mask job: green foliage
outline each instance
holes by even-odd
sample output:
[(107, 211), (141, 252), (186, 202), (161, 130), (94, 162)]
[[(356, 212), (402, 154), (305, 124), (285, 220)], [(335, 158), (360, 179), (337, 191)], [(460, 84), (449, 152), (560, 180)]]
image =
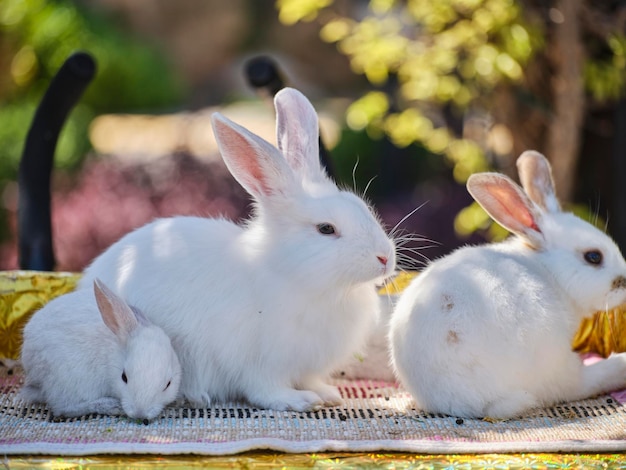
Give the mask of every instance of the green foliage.
[(332, 4), (333, 0), (300, 0), (296, 1), (290, 0), (277, 0), (277, 5), (280, 12), (280, 21), (289, 25), (297, 23), (299, 21), (311, 21), (315, 19), (319, 10)]
[[(454, 167), (454, 178), (463, 183), (471, 173), (489, 168), (482, 147), (451, 132), (436, 112), (445, 104), (455, 110), (462, 111), (489, 94), (500, 82), (521, 80), (524, 66), (540, 40), (531, 27), (524, 22), (517, 4), (512, 0), (440, 0), (436, 2), (380, 0), (370, 0), (368, 15), (359, 21), (337, 14), (327, 14), (319, 33), (325, 41), (336, 43), (340, 52), (349, 57), (354, 72), (365, 75), (373, 85), (383, 85), (392, 74), (399, 83), (398, 109), (392, 108), (385, 93), (378, 91), (368, 93), (353, 103), (347, 111), (347, 124), (355, 130), (364, 129), (374, 138), (386, 133), (395, 145), (404, 147), (418, 142), (431, 152), (445, 156)], [(312, 17), (330, 2), (282, 0), (277, 3), (281, 14), (301, 8), (301, 18)]]
[(622, 34), (611, 34), (605, 45), (603, 57), (596, 59), (591, 59), (586, 62), (584, 70), (584, 77), (587, 88), (597, 101), (615, 100), (620, 98), (624, 95), (626, 87), (626, 35)]
[(33, 113), (49, 82), (65, 60), (76, 50), (85, 50), (92, 54), (97, 61), (97, 74), (82, 98), (80, 106), (73, 111), (62, 133), (55, 159), (56, 166), (72, 167), (79, 163), (88, 147), (88, 126), (92, 117), (100, 113), (163, 108), (173, 106), (181, 100), (183, 90), (181, 84), (173, 75), (170, 68), (157, 51), (124, 35), (104, 19), (82, 10), (69, 0), (1, 0), (0, 5), (0, 59), (9, 65), (10, 74), (0, 82), (0, 142), (2, 146), (2, 164), (0, 180), (13, 177)]

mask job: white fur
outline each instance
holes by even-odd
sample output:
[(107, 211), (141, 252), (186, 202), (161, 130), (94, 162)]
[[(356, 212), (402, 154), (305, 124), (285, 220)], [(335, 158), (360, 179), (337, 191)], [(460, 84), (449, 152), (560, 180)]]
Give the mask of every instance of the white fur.
[(340, 378), (349, 379), (355, 379), (378, 380), (388, 382), (395, 382), (396, 378), (391, 362), (389, 343), (389, 324), (393, 308), (395, 296), (380, 296), (381, 308), (381, 313), (368, 338), (363, 350), (358, 352), (354, 352), (348, 359), (337, 368), (333, 375)]
[[(70, 293), (54, 299), (33, 315), (25, 326), (21, 356), (26, 381), (20, 392), (25, 401), (47, 403), (55, 415), (72, 417), (91, 413), (114, 414), (125, 414), (132, 418), (151, 419), (157, 416), (167, 404), (176, 399), (181, 377), (180, 364), (168, 338), (161, 329), (153, 325), (141, 314), (133, 310), (103, 285), (96, 282), (93, 290), (86, 289)], [(127, 377), (127, 384), (122, 380), (122, 372)], [(97, 303), (94, 291), (100, 298)]]
[[(279, 150), (259, 137), (216, 113), (213, 118), (213, 127), (223, 158), (231, 173), (255, 199), (255, 216), (241, 227), (227, 220), (184, 217), (157, 220), (120, 239), (86, 269), (81, 286), (99, 276), (130, 302), (143, 309), (170, 336), (183, 366), (182, 394), (197, 405), (241, 397), (258, 406), (277, 409), (305, 410), (341, 402), (339, 391), (322, 380), (342, 360), (361, 347), (379, 312), (376, 284), (394, 272), (396, 248), (366, 204), (352, 193), (340, 190), (326, 176), (318, 160), (318, 124), (316, 112), (306, 98), (294, 89), (284, 89), (275, 96)], [(329, 223), (337, 227), (334, 235), (319, 234), (317, 224)]]
[[(393, 362), (400, 379), (412, 394), (418, 406), (426, 411), (468, 417), (510, 418), (521, 414), (531, 408), (584, 398), (626, 386), (626, 355), (618, 354), (597, 364), (584, 367), (578, 355), (571, 350), (571, 342), (581, 320), (599, 310), (614, 308), (626, 301), (626, 264), (618, 248), (608, 236), (572, 214), (562, 212), (555, 196), (550, 167), (545, 157), (535, 152), (525, 152), (518, 161), (522, 182), (533, 201), (512, 181), (503, 175), (491, 174), (473, 175), (468, 182), (470, 192), (495, 220), (516, 234), (513, 238), (498, 244), (462, 248), (435, 262), (416, 278), (403, 294), (393, 314), (390, 334)], [(605, 259), (600, 267), (586, 262), (583, 253), (596, 249), (602, 253)]]

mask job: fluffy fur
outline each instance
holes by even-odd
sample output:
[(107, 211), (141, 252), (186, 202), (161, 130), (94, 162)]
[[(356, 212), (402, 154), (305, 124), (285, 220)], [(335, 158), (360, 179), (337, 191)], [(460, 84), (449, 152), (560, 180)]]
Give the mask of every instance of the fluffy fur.
[(550, 166), (544, 156), (534, 152), (524, 152), (517, 161), (525, 191), (504, 175), (488, 173), (473, 175), (468, 182), (468, 190), (493, 218), (516, 235), (503, 243), (462, 248), (435, 262), (414, 280), (402, 296), (393, 315), (390, 334), (394, 366), (400, 379), (412, 394), (418, 406), (426, 411), (468, 417), (511, 418), (535, 407), (584, 398), (626, 386), (626, 354), (617, 354), (592, 366), (584, 366), (578, 355), (571, 350), (571, 342), (581, 320), (597, 311), (616, 307), (626, 301), (626, 264), (618, 248), (609, 237), (588, 223), (561, 209), (555, 195)]
[(338, 189), (320, 166), (318, 156), (318, 116), (306, 97), (289, 87), (276, 94), (278, 148), (217, 113), (213, 116), (213, 128), (223, 159), (234, 177), (255, 199), (255, 215), (241, 227), (227, 220), (181, 217), (157, 220), (127, 235), (98, 257), (84, 273), (83, 285), (98, 276), (130, 302), (143, 309), (170, 336), (183, 366), (182, 394), (196, 405), (242, 397), (260, 408), (307, 410), (342, 401), (337, 389), (323, 380), (349, 354), (360, 349), (379, 312), (376, 284), (395, 271), (395, 247), (368, 206), (356, 195)]
[(29, 402), (47, 403), (55, 415), (72, 417), (90, 413), (125, 414), (132, 418), (151, 419), (157, 416), (167, 404), (176, 399), (181, 377), (180, 364), (168, 338), (162, 330), (149, 322), (141, 313), (132, 309), (104, 285), (96, 281), (93, 288), (70, 293), (54, 299), (33, 315), (24, 328), (21, 358), (25, 373), (25, 383), (21, 391), (22, 398)]
[(389, 324), (394, 303), (392, 297), (380, 296), (381, 308), (381, 313), (368, 338), (363, 350), (352, 354), (345, 362), (340, 365), (333, 375), (339, 378), (352, 379), (356, 379), (377, 380), (389, 382), (395, 382), (396, 378), (391, 363), (388, 334), (389, 332)]

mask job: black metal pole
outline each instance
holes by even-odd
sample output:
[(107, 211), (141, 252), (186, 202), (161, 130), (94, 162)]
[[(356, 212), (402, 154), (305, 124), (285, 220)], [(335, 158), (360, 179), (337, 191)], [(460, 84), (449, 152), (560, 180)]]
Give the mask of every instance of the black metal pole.
[(70, 111), (76, 104), (95, 75), (96, 65), (94, 58), (86, 52), (77, 52), (70, 56), (64, 63), (51, 81), (36, 111), (28, 133), (19, 167), (18, 178), (19, 193), (18, 208), (18, 237), (19, 265), (21, 269), (50, 271), (54, 269), (55, 263), (52, 241), (50, 180), (57, 141), (61, 130)]

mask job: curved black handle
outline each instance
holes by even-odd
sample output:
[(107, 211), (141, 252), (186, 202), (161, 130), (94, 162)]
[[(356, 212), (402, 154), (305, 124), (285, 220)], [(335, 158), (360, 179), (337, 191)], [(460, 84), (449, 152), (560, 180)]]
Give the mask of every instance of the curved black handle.
[(61, 67), (51, 81), (36, 111), (27, 136), (18, 172), (19, 199), (18, 214), (18, 245), (20, 269), (52, 271), (55, 264), (52, 242), (50, 195), (50, 180), (58, 137), (69, 113), (78, 101), (96, 73), (96, 62), (90, 54), (83, 52), (77, 52), (70, 56)]
[[(245, 75), (249, 85), (258, 92), (268, 95), (272, 97), (285, 86), (283, 78), (275, 61), (269, 57), (261, 55), (248, 60), (245, 66)], [(329, 152), (320, 136), (319, 137), (319, 153), (320, 161), (328, 176), (333, 176)]]

